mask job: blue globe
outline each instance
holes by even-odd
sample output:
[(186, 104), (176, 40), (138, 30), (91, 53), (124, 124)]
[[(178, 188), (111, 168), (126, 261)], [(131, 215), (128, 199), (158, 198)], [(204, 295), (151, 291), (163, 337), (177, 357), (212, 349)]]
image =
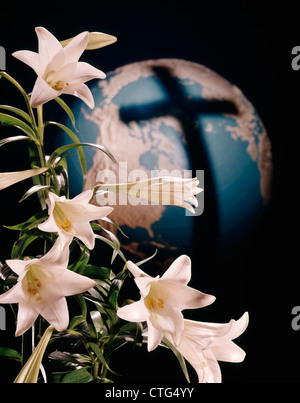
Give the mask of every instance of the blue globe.
[[(146, 205), (118, 205), (113, 203), (114, 211), (110, 217), (120, 225), (128, 238), (121, 237), (122, 247), (141, 258), (147, 256), (157, 248), (162, 253), (178, 255), (187, 252), (192, 244), (200, 251), (209, 248), (219, 253), (233, 249), (248, 235), (264, 213), (270, 199), (272, 172), (271, 143), (264, 127), (254, 107), (237, 87), (206, 67), (189, 61), (174, 59), (159, 59), (133, 63), (120, 67), (108, 74), (106, 79), (99, 81), (91, 87), (96, 106), (92, 111), (80, 101), (75, 102), (73, 110), (81, 141), (104, 145), (120, 163), (121, 169), (101, 152), (89, 147), (84, 148), (89, 171), (86, 188), (92, 188), (103, 180), (104, 173), (117, 182), (129, 182), (160, 174), (197, 175), (204, 191), (198, 195), (199, 206), (194, 216), (189, 214), (181, 207)], [(71, 193), (75, 195), (82, 191), (82, 179), (78, 158), (75, 154), (68, 157)], [(59, 137), (60, 145), (69, 143), (68, 138)]]

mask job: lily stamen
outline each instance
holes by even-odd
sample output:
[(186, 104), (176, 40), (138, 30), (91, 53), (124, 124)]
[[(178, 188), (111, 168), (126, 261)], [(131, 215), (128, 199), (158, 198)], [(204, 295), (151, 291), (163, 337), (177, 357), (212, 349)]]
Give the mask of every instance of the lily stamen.
[(61, 221), (59, 221), (57, 222), (58, 226), (62, 229), (67, 232), (69, 232), (71, 225), (71, 221), (69, 221), (66, 217), (63, 224)]
[(59, 91), (63, 90), (65, 87), (69, 85), (68, 82), (65, 82), (61, 80), (57, 80), (53, 86), (52, 87), (54, 90)]

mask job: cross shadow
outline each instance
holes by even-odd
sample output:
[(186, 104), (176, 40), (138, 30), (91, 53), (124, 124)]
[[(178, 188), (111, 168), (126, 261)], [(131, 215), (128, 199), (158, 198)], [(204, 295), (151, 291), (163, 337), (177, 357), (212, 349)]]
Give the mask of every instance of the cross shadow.
[(209, 259), (216, 254), (219, 248), (219, 221), (216, 194), (212, 173), (212, 169), (208, 160), (203, 144), (203, 135), (201, 126), (198, 123), (200, 114), (210, 115), (238, 114), (236, 107), (232, 102), (224, 100), (212, 100), (194, 99), (187, 97), (178, 79), (172, 75), (167, 67), (152, 67), (154, 73), (163, 87), (168, 96), (167, 99), (159, 103), (155, 102), (137, 106), (122, 106), (120, 109), (120, 118), (124, 123), (144, 121), (152, 118), (166, 116), (174, 116), (180, 123), (187, 141), (187, 150), (190, 157), (191, 167), (194, 173), (198, 170), (204, 170), (205, 185), (204, 186), (204, 211), (202, 215), (195, 218), (196, 222), (195, 226), (194, 243), (191, 248), (198, 254), (201, 254), (201, 260), (206, 257)]

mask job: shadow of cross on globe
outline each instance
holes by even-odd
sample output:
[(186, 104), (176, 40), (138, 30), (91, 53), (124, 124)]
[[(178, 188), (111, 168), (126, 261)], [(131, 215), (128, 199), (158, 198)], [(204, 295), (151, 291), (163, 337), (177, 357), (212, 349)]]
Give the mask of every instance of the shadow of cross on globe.
[[(197, 251), (201, 244), (201, 252), (206, 253), (208, 258), (218, 250), (219, 238), (219, 226), (216, 193), (209, 163), (206, 153), (204, 149), (201, 128), (199, 121), (200, 115), (225, 115), (223, 114), (237, 115), (238, 111), (235, 105), (232, 101), (224, 100), (216, 100), (194, 99), (186, 95), (179, 79), (173, 76), (167, 67), (157, 66), (151, 66), (156, 77), (167, 95), (167, 99), (159, 102), (149, 103), (137, 106), (120, 106), (120, 119), (126, 124), (133, 121), (140, 122), (163, 116), (173, 116), (179, 121), (187, 141), (187, 148), (190, 158), (192, 171), (203, 170), (205, 178), (205, 205), (204, 212), (201, 216), (201, 224), (195, 226), (194, 243)], [(199, 187), (204, 187), (202, 182)]]

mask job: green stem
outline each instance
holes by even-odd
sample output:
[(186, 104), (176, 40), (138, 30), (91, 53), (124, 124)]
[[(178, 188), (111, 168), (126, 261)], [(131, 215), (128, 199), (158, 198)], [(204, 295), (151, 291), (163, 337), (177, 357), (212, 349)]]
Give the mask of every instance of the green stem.
[[(106, 368), (103, 364), (102, 367), (100, 375), (100, 378), (104, 379), (105, 377), (106, 379), (107, 371), (107, 366)], [(108, 365), (109, 365), (110, 359), (110, 358), (109, 356), (106, 360), (107, 364)]]
[(41, 147), (43, 147), (43, 143), (44, 139), (43, 140), (44, 134), (44, 130), (43, 113), (43, 106), (41, 105), (37, 107), (38, 123), (38, 137)]

